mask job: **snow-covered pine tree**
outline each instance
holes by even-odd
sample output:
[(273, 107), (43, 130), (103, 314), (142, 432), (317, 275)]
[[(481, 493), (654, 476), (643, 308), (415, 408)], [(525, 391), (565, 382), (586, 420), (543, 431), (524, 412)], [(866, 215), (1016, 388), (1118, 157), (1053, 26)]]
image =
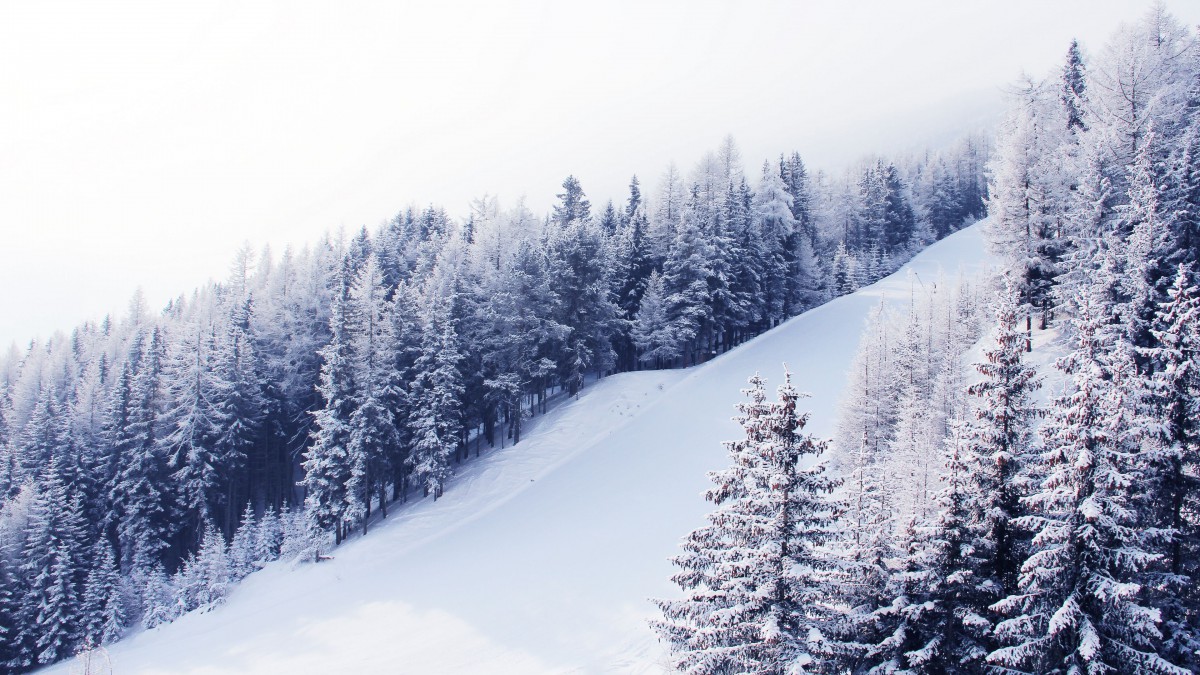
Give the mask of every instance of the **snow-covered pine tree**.
[(681, 570), (672, 578), (687, 594), (682, 600), (657, 600), (665, 618), (651, 623), (662, 639), (670, 643), (676, 667), (690, 673), (782, 673), (814, 668), (818, 654), (809, 652), (810, 644), (820, 647), (820, 630), (828, 615), (829, 589), (824, 586), (823, 574), (828, 562), (818, 550), (828, 539), (838, 510), (829, 496), (838, 482), (824, 474), (824, 464), (811, 462), (822, 454), (827, 444), (802, 433), (808, 415), (796, 413), (797, 395), (786, 375), (777, 402), (767, 402), (763, 379), (755, 375), (745, 391), (750, 401), (738, 404), (738, 420), (745, 430), (746, 438), (726, 443), (733, 465), (709, 474), (715, 485), (705, 496), (718, 507), (708, 516), (709, 524), (691, 533), (682, 544), (684, 552), (673, 560)]
[(58, 463), (53, 461), (45, 469), (30, 510), (27, 528), (23, 572), (29, 583), (27, 594), (23, 599), (20, 642), (32, 651), (23, 655), (20, 665), (49, 664), (72, 654), (81, 637), (79, 608), (81, 600), (81, 586), (86, 574), (83, 564), (86, 558), (86, 526), (83, 516), (81, 498), (64, 484)]
[(285, 510), (279, 515), (283, 527), (279, 558), (290, 562), (308, 560), (316, 562), (322, 550), (328, 546), (328, 532), (320, 528), (315, 521), (302, 510)]
[(668, 321), (664, 282), (658, 271), (652, 271), (641, 299), (641, 303), (631, 328), (632, 341), (638, 351), (640, 361), (658, 367), (671, 363), (680, 356), (677, 343), (670, 334), (671, 325)]
[(674, 344), (663, 343), (664, 353), (677, 352), (682, 356), (682, 365), (686, 366), (697, 363), (703, 340), (709, 335), (712, 325), (712, 312), (709, 282), (711, 252), (709, 242), (700, 225), (697, 205), (692, 198), (682, 209), (676, 235), (663, 266), (662, 275), (665, 293), (668, 328), (663, 334)]
[(179, 592), (173, 581), (160, 564), (156, 564), (142, 575), (142, 585), (139, 591), (142, 607), (141, 623), (144, 628), (151, 629), (174, 620), (180, 616), (184, 610), (180, 605), (178, 598)]
[(989, 649), (992, 624), (986, 619), (988, 606), (996, 595), (981, 584), (979, 576), (986, 562), (977, 543), (980, 534), (981, 498), (973, 473), (978, 467), (978, 459), (964, 420), (950, 422), (949, 435), (945, 442), (945, 471), (941, 490), (936, 497), (937, 515), (918, 541), (918, 554), (914, 561), (921, 574), (922, 592), (905, 618), (911, 625), (910, 633), (922, 639), (912, 641), (914, 648), (904, 654), (905, 665), (919, 672), (935, 672), (949, 675), (981, 672)]
[(175, 531), (172, 520), (174, 506), (170, 493), (172, 489), (166, 458), (160, 439), (159, 419), (163, 412), (162, 385), (162, 360), (165, 350), (164, 335), (155, 327), (138, 362), (137, 371), (130, 384), (128, 409), (125, 413), (125, 426), (115, 437), (120, 441), (113, 449), (119, 453), (116, 473), (113, 481), (111, 501), (118, 509), (119, 520), (116, 524), (122, 562), (126, 570), (144, 569), (161, 560)]
[(896, 629), (895, 622), (887, 617), (895, 600), (891, 564), (900, 557), (903, 543), (897, 535), (896, 481), (887, 463), (872, 454), (867, 437), (863, 435), (857, 449), (846, 449), (839, 440), (839, 464), (844, 476), (844, 489), (839, 495), (845, 506), (838, 535), (831, 545), (831, 555), (836, 562), (836, 592), (830, 596), (838, 602), (838, 612), (826, 635), (826, 650), (838, 667), (854, 671), (874, 658), (872, 646), (884, 643)]
[(196, 554), (188, 559), (177, 574), (176, 588), (178, 595), (178, 603), (186, 612), (197, 608), (206, 611), (224, 602), (232, 580), (231, 564), (226, 543), (218, 527), (210, 520), (205, 524), (199, 550)]
[(306, 452), (304, 461), (305, 513), (319, 530), (334, 531), (335, 543), (340, 543), (345, 534), (348, 521), (347, 504), (347, 489), (352, 465), (347, 451), (351, 429), (349, 424), (354, 402), (353, 362), (351, 344), (352, 307), (349, 301), (349, 292), (351, 283), (349, 261), (344, 259), (338, 279), (339, 289), (335, 293), (330, 324), (332, 339), (320, 352), (323, 362), (318, 389), (322, 400), (322, 407), (313, 413), (314, 423), (311, 445)]
[(51, 461), (59, 462), (62, 471), (68, 470), (70, 438), (66, 434), (65, 418), (58, 400), (58, 394), (53, 386), (46, 386), (39, 394), (29, 417), (17, 439), (17, 457), (23, 477), (33, 479), (40, 475)]
[(962, 457), (980, 501), (971, 519), (980, 527), (973, 544), (986, 563), (975, 572), (978, 591), (995, 601), (1015, 592), (1021, 565), (1025, 557), (1026, 537), (1013, 522), (1026, 513), (1021, 500), (1028, 490), (1025, 466), (1031, 459), (1034, 422), (1040, 416), (1031, 395), (1041, 386), (1035, 369), (1023, 360), (1026, 339), (1017, 326), (1019, 309), (1016, 285), (1007, 279), (997, 301), (994, 340), (984, 350), (984, 361), (974, 365), (982, 378), (966, 390), (973, 399), (974, 419), (970, 420), (963, 432), (968, 449)]
[(256, 520), (252, 505), (247, 502), (238, 526), (230, 543), (229, 550), (230, 574), (234, 581), (240, 580), (254, 571), (257, 554), (256, 547), (256, 540), (260, 527)]
[(276, 560), (280, 557), (284, 534), (283, 519), (273, 506), (268, 506), (258, 523), (258, 528), (254, 535), (253, 548), (253, 562), (262, 564)]
[(1053, 288), (1064, 250), (1063, 221), (1066, 205), (1065, 185), (1057, 151), (1066, 132), (1066, 126), (1054, 117), (1062, 111), (1050, 99), (1046, 86), (1029, 81), (1019, 93), (1019, 101), (1002, 127), (997, 153), (992, 162), (992, 178), (989, 188), (988, 211), (991, 217), (987, 229), (989, 246), (1000, 255), (1018, 287), (1028, 332), (1032, 327), (1032, 315), (1040, 314), (1043, 327), (1052, 313)]
[(349, 433), (347, 452), (351, 467), (349, 480), (346, 487), (347, 517), (360, 522), (366, 535), (372, 499), (376, 495), (385, 516), (387, 499), (386, 488), (391, 469), (390, 462), (399, 439), (393, 410), (398, 395), (393, 351), (395, 347), (388, 304), (385, 299), (377, 261), (372, 255), (361, 270), (350, 292), (350, 301), (355, 305), (351, 335), (353, 378), (355, 385), (353, 410), (348, 421)]
[(223, 332), (215, 342), (214, 364), (220, 384), (217, 402), (219, 412), (224, 421), (216, 441), (216, 457), (220, 463), (221, 485), (224, 489), (216, 501), (219, 508), (214, 517), (224, 533), (232, 535), (236, 522), (238, 505), (247, 498), (243, 468), (251, 467), (258, 471), (263, 464), (261, 438), (268, 405), (263, 393), (260, 362), (254, 346), (251, 328), (254, 311), (253, 299), (248, 294), (243, 298), (236, 295), (229, 310)]
[(789, 316), (796, 315), (821, 303), (827, 297), (821, 283), (824, 275), (816, 254), (819, 239), (812, 211), (812, 199), (807, 170), (798, 152), (793, 152), (789, 157), (780, 159), (780, 175), (787, 191), (792, 199), (790, 207), (794, 222), (793, 233), (786, 239), (785, 256), (788, 262), (788, 292)]
[(583, 206), (572, 206), (572, 189), (559, 196), (563, 201), (555, 210), (556, 216), (572, 214), (570, 218), (558, 221), (560, 226), (549, 232), (547, 239), (548, 271), (554, 280), (554, 289), (559, 301), (554, 308), (557, 323), (568, 328), (564, 345), (557, 359), (558, 377), (572, 397), (582, 388), (587, 373), (594, 371), (601, 374), (612, 369), (615, 358), (612, 343), (613, 329), (618, 313), (606, 268), (604, 236), (597, 226), (590, 221), (582, 191), (573, 198), (582, 201)]
[(886, 400), (892, 408), (895, 421), (894, 432), (887, 445), (886, 462), (888, 472), (897, 478), (896, 505), (899, 523), (914, 520), (925, 525), (930, 519), (933, 496), (937, 491), (941, 442), (944, 437), (944, 423), (932, 401), (934, 394), (934, 376), (931, 366), (940, 361), (933, 339), (934, 325), (928, 313), (933, 307), (933, 297), (927, 297), (918, 305), (915, 288), (900, 330), (892, 333), (894, 340), (889, 349), (894, 372), (895, 398)]
[[(807, 271), (800, 269), (799, 265), (807, 262), (797, 257), (790, 262), (787, 247), (789, 240), (796, 231), (796, 224), (792, 211), (793, 199), (777, 169), (768, 162), (764, 162), (759, 183), (753, 197), (753, 222), (764, 247), (763, 273), (761, 284), (763, 293), (765, 328), (772, 327), (796, 311), (792, 301), (799, 297), (799, 285), (802, 280), (790, 278), (790, 267), (794, 264), (796, 273), (808, 275)], [(802, 251), (794, 250), (792, 256), (801, 255)]]
[(114, 642), (122, 636), (129, 622), (120, 573), (110, 544), (103, 538), (99, 538), (92, 548), (91, 567), (85, 584), (80, 612), (82, 621), (82, 638), (84, 643), (98, 646)]
[(1155, 587), (1152, 603), (1162, 611), (1166, 655), (1176, 664), (1194, 669), (1200, 668), (1200, 515), (1200, 421), (1200, 298), (1186, 268), (1180, 264), (1166, 302), (1161, 304), (1151, 330), (1156, 345), (1146, 351), (1154, 369), (1145, 385), (1153, 427), (1141, 458), (1147, 475), (1138, 508), (1143, 511), (1142, 523), (1158, 527), (1167, 535), (1155, 549), (1163, 556), (1155, 571), (1162, 577)]
[(198, 323), (184, 327), (176, 337), (164, 368), (164, 381), (168, 383), (167, 408), (163, 414), (164, 434), (160, 441), (177, 485), (178, 498), (188, 515), (187, 522), (182, 524), (193, 543), (198, 541), (202, 531), (204, 518), (217, 517), (226, 495), (225, 482), (231, 478), (219, 441), (228, 420), (227, 412), (220, 406), (225, 394), (225, 381), (221, 378), (215, 363), (216, 338), (211, 328)]
[(647, 233), (648, 252), (654, 268), (661, 269), (676, 236), (677, 228), (687, 196), (679, 171), (675, 164), (671, 162), (660, 177), (660, 185), (650, 215)]
[(572, 221), (581, 221), (590, 219), (590, 204), (578, 180), (572, 175), (565, 178), (562, 184), (563, 192), (558, 194), (559, 203), (555, 205), (553, 217), (559, 226), (563, 226)]
[[(882, 250), (884, 256), (892, 256), (904, 253), (911, 246), (916, 230), (916, 218), (906, 193), (907, 189), (902, 180), (895, 164), (889, 163), (882, 167), (881, 176), (884, 189), (883, 229)], [(891, 271), (889, 263), (881, 274)]]
[(1017, 519), (1017, 525), (1035, 532), (1031, 552), (1021, 568), (1017, 591), (992, 606), (1008, 617), (996, 626), (997, 639), (1004, 645), (987, 656), (989, 663), (1000, 669), (1051, 674), (1137, 672), (1183, 674), (1189, 671), (1171, 664), (1160, 655), (1160, 613), (1145, 603), (1145, 572), (1158, 558), (1145, 544), (1158, 535), (1150, 528), (1138, 528), (1135, 496), (1141, 477), (1135, 460), (1140, 440), (1127, 378), (1135, 377), (1131, 350), (1115, 338), (1109, 326), (1111, 308), (1093, 291), (1079, 299), (1075, 320), (1076, 348), (1057, 365), (1073, 378), (1070, 392), (1055, 399), (1047, 422), (1042, 428), (1044, 479), (1025, 500), (1033, 514)]
[(855, 265), (853, 257), (849, 254), (844, 241), (839, 241), (830, 269), (830, 283), (834, 296), (840, 296), (848, 294), (857, 289)]
[(737, 184), (730, 184), (725, 196), (721, 220), (730, 249), (729, 256), (729, 287), (732, 297), (732, 305), (730, 314), (732, 335), (726, 340), (730, 346), (739, 344), (762, 328), (765, 297), (762, 284), (765, 267), (769, 261), (761, 231), (755, 225), (753, 214), (753, 201), (751, 191), (744, 178)]
[(411, 421), (413, 438), (414, 475), (426, 495), (431, 493), (439, 499), (452, 472), (450, 460), (458, 444), (461, 431), (460, 401), (462, 394), (462, 376), (458, 369), (461, 358), (456, 331), (445, 306), (435, 297), (426, 300), (428, 315), (424, 322), (422, 352), (415, 366), (417, 381), (415, 385), (414, 414)]
[[(0, 670), (16, 670), (19, 666), (17, 660), (19, 651), (18, 644), (19, 631), (17, 621), (20, 615), (18, 603), (17, 584), (13, 562), (9, 559), (8, 552), (0, 548)], [(0, 527), (0, 541), (9, 538), (3, 527)]]
[(1087, 130), (1086, 118), (1088, 103), (1086, 91), (1086, 77), (1085, 66), (1078, 41), (1072, 40), (1067, 53), (1067, 60), (1061, 75), (1061, 102), (1066, 113), (1066, 122), (1068, 130), (1078, 134)]
[(846, 392), (840, 406), (834, 443), (839, 458), (863, 457), (869, 465), (883, 458), (884, 450), (893, 438), (896, 421), (895, 401), (899, 398), (899, 382), (889, 336), (894, 319), (882, 302), (869, 318), (849, 373)]

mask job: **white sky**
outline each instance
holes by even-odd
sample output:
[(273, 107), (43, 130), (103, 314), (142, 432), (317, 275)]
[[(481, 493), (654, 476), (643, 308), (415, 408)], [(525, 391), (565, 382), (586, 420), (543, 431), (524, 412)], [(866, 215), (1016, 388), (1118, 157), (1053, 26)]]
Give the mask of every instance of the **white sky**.
[[(750, 169), (784, 151), (799, 150), (812, 168), (837, 168), (870, 151), (897, 152), (935, 144), (990, 123), (1000, 106), (1001, 90), (1024, 71), (1039, 75), (1059, 66), (1072, 36), (1096, 53), (1119, 22), (1138, 19), (1148, 2), (1129, 0), (888, 1), (668, 2), (485, 2), (405, 3), (205, 2), (183, 9), (170, 2), (17, 2), (0, 4), (0, 200), (0, 347), (124, 309), (140, 285), (154, 308), (212, 277), (223, 278), (237, 247), (311, 243), (326, 229), (373, 227), (409, 204), (441, 203), (454, 215), (465, 214), (471, 199), (490, 192), (509, 205), (524, 194), (535, 211), (547, 210), (567, 173), (578, 176), (594, 205), (623, 198), (632, 173), (652, 192), (665, 165), (674, 159), (683, 171), (732, 133)], [(1186, 25), (1200, 23), (1200, 3), (1176, 0), (1167, 6)]]

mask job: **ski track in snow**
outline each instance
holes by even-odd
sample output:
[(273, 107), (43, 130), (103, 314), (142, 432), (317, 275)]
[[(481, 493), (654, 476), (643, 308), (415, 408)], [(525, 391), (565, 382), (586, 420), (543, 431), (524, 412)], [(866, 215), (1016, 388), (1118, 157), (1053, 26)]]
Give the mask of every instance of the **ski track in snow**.
[[(397, 508), (366, 537), (356, 538), (332, 552), (334, 560), (316, 565), (273, 564), (237, 585), (225, 606), (135, 635), (109, 648), (113, 673), (210, 675), (234, 673), (667, 673), (667, 654), (645, 622), (658, 614), (650, 598), (679, 596), (669, 578), (680, 538), (702, 523), (709, 507), (701, 495), (709, 484), (705, 473), (727, 464), (721, 441), (738, 437), (733, 408), (749, 376), (760, 371), (772, 389), (780, 383), (785, 361), (797, 389), (814, 393), (800, 405), (812, 411), (808, 431), (825, 438), (833, 432), (835, 412), (863, 327), (882, 299), (906, 301), (915, 287), (976, 277), (990, 265), (978, 224), (931, 246), (890, 277), (793, 319), (740, 347), (689, 370), (628, 373), (604, 379), (535, 421), (520, 444), (486, 453), (461, 467), (441, 500), (425, 499)], [(79, 666), (67, 661), (43, 672), (66, 673)]]

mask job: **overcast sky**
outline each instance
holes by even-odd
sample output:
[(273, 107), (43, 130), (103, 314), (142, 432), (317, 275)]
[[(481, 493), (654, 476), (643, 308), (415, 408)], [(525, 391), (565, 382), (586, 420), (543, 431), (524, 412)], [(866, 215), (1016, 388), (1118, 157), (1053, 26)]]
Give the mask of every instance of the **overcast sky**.
[[(566, 174), (576, 174), (594, 204), (623, 197), (632, 173), (651, 191), (672, 159), (685, 171), (727, 134), (734, 134), (749, 168), (784, 151), (799, 150), (811, 167), (837, 169), (866, 153), (904, 151), (943, 141), (995, 121), (1004, 88), (1023, 72), (1042, 74), (1058, 67), (1072, 36), (1096, 52), (1120, 22), (1137, 19), (1148, 3), (1128, 0), (876, 2), (559, 2), (303, 3), (201, 2), (185, 10), (170, 2), (5, 3), (0, 9), (0, 212), (0, 347), (124, 309), (140, 285), (154, 308), (210, 278), (224, 278), (234, 251), (244, 242), (275, 247), (312, 242), (326, 229), (373, 227), (409, 204), (438, 204), (463, 215), (471, 199), (490, 192), (509, 205), (523, 195), (537, 212), (547, 209)], [(1200, 3), (1175, 0), (1168, 8), (1189, 26), (1200, 22)]]

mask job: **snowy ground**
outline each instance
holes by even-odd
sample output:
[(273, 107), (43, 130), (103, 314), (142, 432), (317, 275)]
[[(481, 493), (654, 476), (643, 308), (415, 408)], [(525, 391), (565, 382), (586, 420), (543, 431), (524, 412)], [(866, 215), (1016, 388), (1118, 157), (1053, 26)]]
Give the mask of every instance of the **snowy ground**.
[[(678, 595), (669, 578), (679, 538), (704, 521), (706, 473), (727, 461), (720, 441), (736, 437), (738, 430), (730, 418), (748, 376), (761, 371), (773, 391), (786, 361), (797, 387), (814, 395), (802, 404), (814, 412), (809, 429), (825, 437), (832, 432), (835, 410), (863, 325), (881, 298), (907, 301), (914, 284), (951, 283), (961, 274), (972, 278), (988, 263), (978, 225), (934, 245), (890, 278), (800, 316), (711, 362), (686, 371), (629, 373), (605, 379), (538, 421), (520, 445), (490, 453), (465, 467), (441, 501), (424, 501), (397, 511), (373, 532), (334, 551), (334, 561), (290, 569), (280, 563), (250, 577), (236, 588), (224, 607), (136, 635), (109, 649), (113, 673), (215, 674), (220, 673), (653, 673), (666, 671), (664, 653), (645, 621), (657, 612), (648, 598)], [(46, 672), (69, 672), (70, 662)]]

